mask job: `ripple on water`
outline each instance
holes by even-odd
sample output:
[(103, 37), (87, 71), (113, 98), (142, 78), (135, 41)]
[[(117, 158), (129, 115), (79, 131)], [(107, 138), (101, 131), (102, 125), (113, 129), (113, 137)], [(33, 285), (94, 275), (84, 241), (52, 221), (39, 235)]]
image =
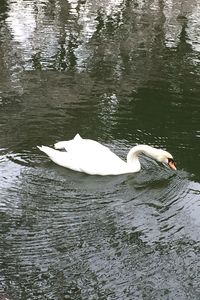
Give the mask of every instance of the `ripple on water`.
[[(9, 277), (13, 276), (13, 270), (17, 265), (20, 278), (26, 281), (27, 277), (35, 282), (33, 290), (35, 290), (45, 277), (48, 299), (54, 299), (59, 284), (54, 283), (57, 277), (62, 283), (62, 287), (69, 291), (88, 295), (87, 279), (90, 283), (91, 295), (96, 295), (98, 286), (102, 286), (104, 291), (102, 295), (110, 290), (115, 291), (113, 295), (119, 299), (131, 299), (132, 294), (140, 296), (142, 291), (147, 295), (149, 289), (153, 289), (157, 282), (165, 276), (170, 287), (169, 271), (170, 267), (166, 260), (167, 254), (174, 263), (176, 271), (178, 258), (176, 251), (181, 245), (177, 243), (187, 235), (188, 240), (199, 241), (198, 230), (193, 231), (194, 226), (199, 226), (198, 220), (199, 202), (199, 184), (191, 181), (183, 171), (174, 173), (158, 165), (153, 165), (147, 160), (143, 160), (143, 168), (140, 173), (121, 176), (90, 176), (65, 169), (57, 166), (47, 160), (40, 162), (40, 156), (31, 157), (31, 161), (35, 161), (37, 167), (32, 167), (32, 163), (22, 155), (25, 164), (21, 164), (20, 153), (11, 158), (5, 157), (1, 160), (1, 165), (4, 170), (5, 185), (3, 194), (5, 199), (1, 212), (4, 212), (4, 220), (7, 227), (3, 233), (4, 251), (1, 256), (4, 261), (9, 261), (8, 267), (4, 271)], [(184, 263), (179, 262), (181, 271), (185, 268)], [(161, 283), (161, 288), (164, 294), (165, 285)], [(141, 287), (141, 279), (145, 286)], [(191, 245), (186, 248), (191, 250)]]

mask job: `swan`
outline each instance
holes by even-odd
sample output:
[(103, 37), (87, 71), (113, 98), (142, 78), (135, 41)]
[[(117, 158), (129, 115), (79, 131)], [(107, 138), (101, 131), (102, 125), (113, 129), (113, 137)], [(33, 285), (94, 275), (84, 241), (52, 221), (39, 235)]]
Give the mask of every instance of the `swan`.
[(89, 139), (84, 139), (78, 134), (71, 140), (58, 142), (54, 145), (54, 149), (46, 146), (37, 146), (42, 152), (46, 153), (53, 162), (61, 166), (68, 168), (72, 170), (86, 173), (92, 175), (116, 175), (139, 172), (141, 168), (141, 165), (139, 160), (139, 156), (141, 153), (146, 155), (154, 159), (159, 162), (163, 163), (169, 166), (171, 169), (176, 170), (176, 166), (172, 156), (169, 152), (146, 145), (138, 145), (132, 148), (128, 153), (127, 158), (127, 163), (120, 158), (107, 147), (103, 145), (96, 141)]

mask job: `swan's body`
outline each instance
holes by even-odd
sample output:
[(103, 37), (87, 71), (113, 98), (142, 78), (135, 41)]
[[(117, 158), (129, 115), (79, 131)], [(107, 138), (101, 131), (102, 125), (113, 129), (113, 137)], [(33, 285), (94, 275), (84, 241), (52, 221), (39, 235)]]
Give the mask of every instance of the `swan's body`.
[[(92, 175), (117, 175), (129, 173), (140, 172), (141, 166), (138, 155), (142, 153), (160, 162), (163, 162), (169, 165), (172, 169), (176, 169), (172, 156), (169, 152), (146, 145), (139, 145), (132, 148), (129, 152), (127, 156), (127, 162), (124, 161), (115, 154), (107, 147), (93, 140), (87, 139), (82, 139), (78, 133), (72, 140), (59, 142), (54, 145), (55, 149), (49, 147), (45, 146), (37, 147), (42, 151), (47, 154), (52, 161), (61, 166), (71, 169), (75, 171), (83, 172)], [(65, 151), (60, 151), (56, 149), (64, 149)]]

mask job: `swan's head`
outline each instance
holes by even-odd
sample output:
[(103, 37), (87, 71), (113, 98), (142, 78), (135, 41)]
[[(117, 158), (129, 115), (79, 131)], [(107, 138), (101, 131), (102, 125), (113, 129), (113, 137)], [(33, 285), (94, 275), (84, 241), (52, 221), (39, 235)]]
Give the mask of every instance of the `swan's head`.
[(176, 170), (176, 165), (174, 161), (173, 157), (169, 152), (159, 149), (158, 151), (157, 160), (162, 163), (164, 163), (164, 164), (169, 166), (171, 169)]

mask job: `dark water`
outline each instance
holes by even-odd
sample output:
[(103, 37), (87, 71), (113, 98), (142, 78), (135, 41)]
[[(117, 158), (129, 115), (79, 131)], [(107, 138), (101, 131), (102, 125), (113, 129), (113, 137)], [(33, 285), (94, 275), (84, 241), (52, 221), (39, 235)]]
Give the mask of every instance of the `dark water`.
[[(32, 1), (2, 0), (0, 7), (0, 222), (0, 299), (28, 300), (37, 299), (69, 300), (152, 299), (200, 299), (200, 157), (200, 17), (200, 7), (198, 1), (120, 1), (68, 1)], [(143, 169), (140, 173), (131, 175), (100, 177), (73, 172), (55, 165), (35, 147), (40, 144), (51, 145), (56, 141), (70, 139), (78, 132), (85, 138), (93, 138), (110, 147), (115, 153), (125, 158), (131, 146), (142, 143), (169, 150), (174, 155), (179, 169), (174, 173), (148, 159), (142, 158)]]

